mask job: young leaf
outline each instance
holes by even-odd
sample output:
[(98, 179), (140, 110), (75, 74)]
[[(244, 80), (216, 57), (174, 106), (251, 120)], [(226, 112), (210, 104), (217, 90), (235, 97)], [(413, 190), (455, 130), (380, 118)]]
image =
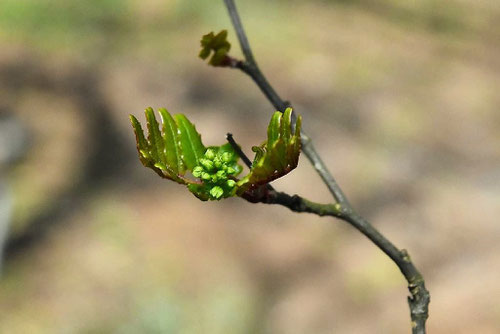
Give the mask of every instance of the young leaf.
[(143, 152), (149, 152), (149, 145), (146, 139), (145, 139), (143, 130), (139, 121), (132, 115), (130, 115), (130, 119), (133, 127), (136, 139), (137, 147), (137, 149), (139, 153), (139, 157), (141, 161), (145, 166), (146, 164), (145, 158), (142, 153)]
[(268, 133), (267, 147), (269, 148), (273, 146), (279, 138), (280, 136), (282, 113), (280, 112), (275, 112), (272, 117), (269, 125), (267, 133)]
[(242, 195), (245, 191), (270, 182), (288, 173), (297, 166), (300, 152), (300, 138), (301, 116), (298, 116), (295, 130), (292, 136), (292, 129), (291, 118), (292, 108), (287, 108), (285, 113), (275, 112), (268, 126), (268, 138), (266, 143), (260, 147), (254, 147), (253, 149), (256, 154), (250, 173), (238, 182), (238, 187), (237, 194)]
[(198, 161), (203, 155), (206, 149), (205, 148), (201, 141), (201, 136), (196, 130), (193, 124), (182, 114), (176, 114), (175, 119), (177, 124), (180, 132), (180, 147), (182, 151), (183, 160), (187, 168), (187, 169), (191, 170), (198, 165)]
[(280, 136), (283, 138), (285, 145), (288, 145), (291, 135), (290, 137), (291, 129), (291, 120), (292, 110), (291, 108), (287, 108), (284, 113), (282, 117), (283, 122), (282, 123)]
[(156, 164), (157, 163), (161, 163), (162, 165), (166, 165), (165, 145), (159, 129), (159, 125), (155, 117), (154, 112), (152, 108), (147, 108), (145, 111), (147, 121), (148, 133), (148, 140), (150, 144), (150, 148), (149, 152)]
[[(162, 177), (170, 179), (182, 184), (195, 182), (184, 177), (186, 164), (183, 158), (182, 145), (183, 137), (190, 137), (197, 138), (198, 144), (202, 146), (196, 150), (203, 152), (204, 148), (201, 142), (201, 138), (192, 125), (189, 134), (182, 136), (183, 132), (179, 130), (179, 126), (165, 108), (159, 110), (163, 125), (161, 132), (152, 107), (145, 110), (148, 132), (148, 136), (146, 140), (141, 126), (139, 122), (134, 116), (130, 116), (131, 122), (135, 132), (139, 157), (143, 165), (153, 170)], [(191, 124), (184, 116), (181, 117), (184, 128)], [(188, 155), (192, 152), (188, 149)]]
[(216, 35), (212, 32), (203, 36), (201, 40), (201, 46), (202, 48), (199, 54), (199, 57), (204, 60), (205, 60), (212, 54), (209, 64), (213, 66), (223, 66), (225, 58), (231, 47), (231, 44), (227, 40), (227, 30), (222, 30)]
[(172, 117), (165, 108), (160, 108), (158, 111), (162, 119), (163, 126), (162, 129), (162, 134), (163, 140), (165, 144), (166, 164), (171, 168), (174, 173), (179, 174), (183, 174), (185, 167), (182, 158), (181, 149), (178, 144), (179, 138), (178, 129), (177, 125)]

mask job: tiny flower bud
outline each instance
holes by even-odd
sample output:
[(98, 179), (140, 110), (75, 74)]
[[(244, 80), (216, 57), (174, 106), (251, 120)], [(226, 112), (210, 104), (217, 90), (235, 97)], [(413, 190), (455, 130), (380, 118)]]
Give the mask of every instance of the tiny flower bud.
[(222, 196), (224, 191), (223, 190), (220, 186), (214, 186), (210, 191), (210, 195), (216, 199), (218, 199)]
[(211, 179), (211, 175), (209, 173), (205, 172), (203, 172), (201, 176), (202, 179), (205, 180), (209, 180)]
[(202, 158), (198, 160), (200, 161), (199, 162), (206, 170), (211, 171), (214, 167), (214, 163), (210, 160)]
[(222, 160), (227, 163), (231, 161), (232, 157), (231, 153), (227, 152), (224, 152), (222, 155)]
[(215, 168), (220, 169), (222, 166), (222, 162), (220, 157), (218, 156), (216, 156), (213, 161), (214, 161), (214, 164)]
[(202, 174), (204, 170), (203, 171), (203, 167), (199, 166), (198, 166), (194, 167), (194, 168), (192, 172), (193, 176), (199, 178)]
[(227, 168), (227, 173), (230, 174), (234, 174), (236, 171), (234, 168), (230, 167)]
[(228, 187), (232, 188), (236, 185), (236, 181), (235, 181), (231, 179), (230, 179), (226, 181), (228, 182), (227, 183)]
[(207, 149), (205, 153), (205, 157), (210, 160), (213, 160), (214, 159), (216, 155), (213, 149)]
[(220, 170), (218, 171), (217, 171), (216, 175), (220, 178), (226, 178), (226, 172), (224, 170)]

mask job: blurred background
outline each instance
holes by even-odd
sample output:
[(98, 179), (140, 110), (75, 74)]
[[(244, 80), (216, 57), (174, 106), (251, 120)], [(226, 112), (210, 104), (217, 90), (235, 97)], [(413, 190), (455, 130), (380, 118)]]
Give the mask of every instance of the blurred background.
[[(166, 107), (171, 113), (183, 113), (196, 123), (206, 145), (222, 145), (225, 133), (231, 131), (247, 153), (265, 138), (267, 124), (273, 109), (249, 78), (235, 70), (211, 68), (197, 58), (200, 37), (207, 32), (228, 29), (234, 57), (241, 55), (222, 1), (138, 0), (1, 0), (0, 5), (0, 235), (4, 250), (0, 289), (0, 333), (408, 333), (410, 324), (406, 283), (393, 263), (363, 236), (342, 221), (305, 214), (295, 214), (282, 207), (250, 204), (237, 198), (203, 204), (178, 184), (162, 180), (139, 164), (128, 114), (143, 116), (144, 107)], [(493, 0), (405, 1), (383, 0), (356, 0), (266, 1), (237, 1), (256, 57), (278, 92), (295, 105), (324, 159), (356, 208), (399, 247), (408, 249), (431, 291), (429, 333), (497, 333), (500, 329), (499, 282), (500, 194), (500, 2)], [(296, 170), (273, 186), (323, 203), (332, 199), (304, 156)]]

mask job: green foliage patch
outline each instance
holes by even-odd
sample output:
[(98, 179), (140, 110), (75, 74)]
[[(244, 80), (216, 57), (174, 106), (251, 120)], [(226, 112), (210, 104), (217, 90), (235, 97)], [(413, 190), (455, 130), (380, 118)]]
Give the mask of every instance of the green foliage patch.
[(227, 41), (227, 30), (223, 30), (216, 34), (211, 32), (203, 36), (200, 43), (202, 48), (199, 54), (199, 57), (204, 60), (208, 58), (212, 55), (208, 63), (213, 66), (222, 66), (225, 59), (232, 45)]
[(240, 194), (249, 188), (251, 188), (268, 183), (278, 178), (287, 174), (297, 166), (301, 145), (300, 135), (301, 123), (300, 115), (297, 119), (294, 133), (292, 127), (291, 121), (292, 109), (288, 107), (284, 113), (278, 112), (274, 113), (269, 124), (267, 134), (268, 136), (267, 141), (260, 146), (255, 146), (251, 149), (256, 153), (250, 173), (238, 182), (239, 190)]
[(275, 112), (268, 126), (268, 139), (261, 145), (252, 148), (256, 155), (249, 173), (241, 179), (236, 178), (244, 169), (237, 163), (240, 158), (233, 148), (229, 143), (219, 146), (204, 147), (201, 137), (194, 126), (184, 114), (176, 114), (173, 118), (166, 109), (160, 108), (158, 112), (162, 121), (161, 130), (152, 108), (147, 108), (145, 111), (148, 133), (147, 139), (140, 123), (132, 114), (130, 118), (135, 133), (139, 158), (143, 165), (151, 169), (162, 177), (185, 185), (197, 197), (202, 200), (218, 200), (229, 197), (242, 195), (247, 191), (266, 184), (288, 173), (297, 166), (300, 152), (300, 137), (301, 117), (299, 116), (293, 130), (291, 121), (292, 109), (288, 108), (285, 113)]

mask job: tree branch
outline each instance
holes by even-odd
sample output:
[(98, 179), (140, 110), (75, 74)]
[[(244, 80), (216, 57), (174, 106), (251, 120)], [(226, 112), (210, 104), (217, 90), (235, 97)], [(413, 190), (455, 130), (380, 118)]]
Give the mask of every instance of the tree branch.
[[(395, 262), (407, 281), (409, 290), (411, 295), (408, 299), (412, 324), (412, 334), (425, 334), (425, 323), (428, 317), (428, 305), (430, 301), (430, 295), (425, 286), (424, 279), (412, 262), (406, 250), (399, 250), (366, 220), (355, 212), (340, 187), (331, 174), (315, 149), (309, 136), (302, 132), (302, 149), (317, 172), (336, 200), (337, 204), (320, 204), (309, 201), (297, 195), (291, 196), (268, 188), (264, 191), (256, 191), (245, 198), (250, 201), (271, 204), (279, 204), (287, 207), (291, 210), (297, 212), (307, 212), (322, 216), (330, 216), (338, 218), (348, 223), (362, 233)], [(243, 53), (246, 61), (231, 62), (232, 66), (241, 70), (251, 77), (276, 110), (283, 111), (291, 104), (281, 99), (259, 68), (255, 60), (235, 5), (234, 0), (224, 0), (237, 35)]]
[[(226, 6), (237, 34), (242, 51), (245, 57), (245, 61), (230, 62), (230, 65), (241, 70), (251, 77), (276, 110), (283, 111), (290, 106), (289, 102), (283, 100), (276, 92), (258, 66), (254, 58), (237, 10), (235, 5), (234, 0), (224, 0)], [(315, 149), (311, 139), (304, 131), (301, 131), (302, 143), (302, 149), (317, 172), (330, 191), (336, 202), (343, 204), (349, 204), (342, 190), (333, 177)], [(295, 125), (295, 113), (292, 113), (292, 120)]]
[(281, 192), (272, 191), (266, 193), (262, 198), (252, 198), (250, 202), (258, 202), (268, 204), (278, 204), (286, 207), (295, 212), (304, 212), (311, 213), (321, 216), (330, 216), (338, 218), (350, 224), (376, 245), (388, 256), (393, 260), (398, 267), (408, 283), (408, 287), (411, 295), (408, 299), (412, 323), (412, 333), (417, 334), (425, 334), (425, 323), (428, 316), (428, 305), (430, 301), (430, 294), (426, 289), (424, 280), (421, 274), (413, 264), (407, 251), (398, 249), (366, 220), (352, 210), (344, 210), (340, 204), (321, 204), (310, 201), (297, 195), (291, 195)]
[(235, 29), (238, 37), (239, 43), (246, 60), (251, 63), (255, 63), (252, 51), (245, 32), (242, 24), (236, 7), (234, 1), (230, 0), (224, 0), (226, 6), (229, 13), (230, 18)]

